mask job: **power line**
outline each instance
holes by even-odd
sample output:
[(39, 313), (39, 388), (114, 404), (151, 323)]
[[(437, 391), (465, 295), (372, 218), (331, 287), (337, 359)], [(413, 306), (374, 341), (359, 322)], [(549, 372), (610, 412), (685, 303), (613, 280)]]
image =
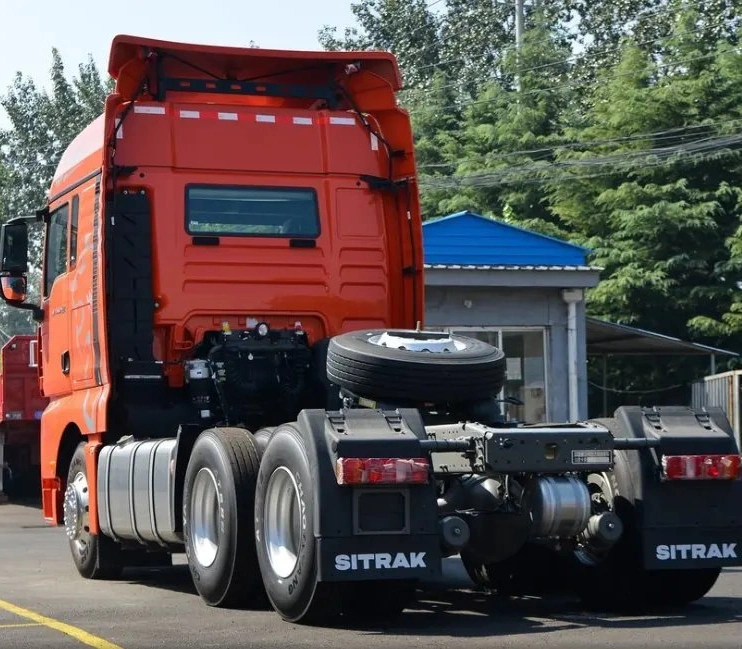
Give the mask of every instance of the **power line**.
[[(602, 167), (612, 163), (618, 168), (608, 172), (600, 172), (599, 175), (614, 175), (622, 171), (617, 166), (624, 162), (634, 163), (633, 168), (641, 163), (643, 169), (651, 168), (673, 163), (691, 157), (698, 161), (709, 159), (709, 156), (699, 152), (705, 149), (699, 149), (696, 151), (676, 152), (674, 161), (667, 161), (663, 159), (652, 161), (653, 157), (646, 152), (634, 158), (606, 160), (593, 159), (592, 164), (580, 165), (557, 164), (541, 165), (523, 165), (502, 170), (459, 176), (427, 176), (425, 183), (442, 187), (457, 187), (465, 185), (471, 187), (491, 187), (514, 182), (520, 184), (530, 184), (534, 182), (550, 182), (556, 179), (568, 178), (579, 179), (599, 176), (583, 175), (576, 175), (568, 173), (559, 175), (552, 173), (554, 169), (576, 169), (594, 167)], [(735, 142), (726, 142), (723, 146), (706, 147), (706, 151), (718, 151), (730, 144), (738, 144), (742, 142), (742, 138), (738, 138)], [(551, 174), (540, 178), (534, 176), (543, 175), (545, 171)], [(739, 153), (735, 150), (728, 150), (725, 154)], [(666, 155), (661, 158), (671, 158), (671, 155)], [(523, 179), (524, 174), (529, 177)]]
[(638, 390), (618, 389), (605, 387), (591, 381), (588, 381), (589, 385), (603, 391), (621, 394), (635, 394), (640, 395), (657, 393), (675, 390), (685, 386), (687, 384), (678, 384), (665, 387), (647, 390)]
[[(574, 54), (564, 59), (526, 68), (514, 70), (519, 74), (521, 74), (541, 69), (567, 63), (579, 57), (579, 54)], [(426, 94), (431, 92), (460, 86), (460, 82), (452, 82), (440, 86), (424, 88), (420, 87), (415, 87), (403, 89), (399, 92)], [(642, 41), (635, 44), (641, 46), (652, 43), (656, 43), (664, 40), (664, 36), (659, 38)], [(597, 50), (601, 53), (607, 53), (621, 50), (622, 47), (605, 50)], [(498, 77), (492, 77), (486, 81), (496, 81)], [(659, 67), (664, 64), (658, 64)], [(703, 56), (711, 56), (711, 54)]]
[[(632, 169), (617, 169), (593, 174), (553, 173), (555, 169), (567, 170), (612, 165), (617, 166), (624, 162), (633, 163), (633, 169), (641, 163), (641, 171), (671, 165), (690, 158), (697, 162), (739, 153), (739, 149), (728, 150), (729, 145), (742, 145), (742, 134), (719, 138), (706, 138), (706, 145), (690, 147), (668, 147), (664, 150), (643, 150), (632, 156), (614, 155), (599, 157), (587, 160), (569, 160), (557, 163), (538, 165), (522, 165), (501, 170), (458, 176), (420, 176), (420, 185), (444, 189), (455, 189), (463, 186), (484, 188), (513, 184), (535, 184), (568, 180), (581, 180), (615, 175), (622, 172), (630, 173)], [(717, 152), (715, 156), (708, 155), (712, 152)]]
[[(669, 10), (673, 8), (670, 4), (665, 4), (646, 11), (635, 18), (636, 20)], [(463, 62), (468, 59), (465, 57), (458, 57), (460, 58), (448, 59), (437, 63), (429, 64), (416, 69), (422, 70), (454, 62)], [(501, 55), (517, 48), (516, 44), (512, 43), (504, 46), (497, 51)], [(553, 42), (553, 36), (548, 37), (528, 44), (534, 46), (543, 44)], [(434, 46), (428, 46), (418, 51), (418, 54), (425, 53)], [(438, 47), (449, 40), (443, 37), (436, 45)], [(598, 52), (603, 51), (599, 48)], [(409, 90), (414, 90), (414, 88), (410, 88)]]
[[(520, 91), (517, 95), (520, 96), (572, 89), (580, 86), (584, 82), (580, 80), (564, 84), (529, 90)], [(658, 69), (681, 65), (718, 56), (716, 52), (708, 54), (675, 61), (669, 61), (665, 63), (661, 63), (654, 66)], [(439, 110), (457, 109), (468, 106), (487, 104), (503, 99), (501, 96), (488, 99), (476, 100), (477, 99), (463, 101), (457, 104), (453, 104), (441, 107)], [(607, 78), (606, 81), (612, 81), (619, 78), (634, 76), (634, 72), (626, 73), (615, 73)], [(735, 47), (734, 51), (739, 54), (739, 50)]]
[(487, 162), (510, 158), (542, 153), (553, 154), (556, 149), (571, 149), (584, 147), (588, 148), (651, 139), (657, 140), (674, 139), (682, 136), (687, 130), (709, 129), (728, 124), (742, 123), (742, 119), (730, 119), (702, 124), (694, 124), (658, 131), (641, 133), (632, 135), (601, 139), (556, 143), (550, 146), (536, 149), (519, 150), (472, 157), (460, 159), (456, 161), (443, 163), (434, 163), (418, 166), (419, 169), (438, 168), (450, 168), (466, 162)]
[[(514, 72), (522, 75), (524, 73), (568, 63), (580, 58), (584, 54), (574, 53), (569, 57), (525, 68), (517, 68)], [(416, 93), (414, 92), (424, 93), (447, 88), (458, 87), (461, 83), (455, 82), (432, 88), (425, 88), (415, 87), (403, 89), (402, 92)], [(637, 46), (642, 46), (663, 41), (666, 37), (660, 37), (637, 42)], [(599, 49), (595, 53), (604, 54), (621, 51), (623, 47), (619, 46), (606, 49)], [(463, 59), (450, 59), (446, 61), (419, 67), (418, 71), (424, 69)], [(492, 77), (488, 80), (494, 81), (497, 77)]]

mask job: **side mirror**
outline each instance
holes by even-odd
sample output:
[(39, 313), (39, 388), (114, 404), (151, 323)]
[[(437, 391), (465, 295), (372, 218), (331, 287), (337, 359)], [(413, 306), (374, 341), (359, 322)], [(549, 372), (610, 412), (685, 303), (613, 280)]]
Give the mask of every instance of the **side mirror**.
[(27, 276), (28, 270), (28, 224), (42, 220), (44, 211), (40, 211), (35, 216), (14, 218), (3, 224), (0, 230), (0, 298), (9, 305), (19, 308), (31, 310), (35, 320), (39, 321), (43, 320), (43, 310), (36, 304), (26, 304), (28, 284)]
[(26, 221), (14, 219), (2, 225), (0, 232), (0, 271), (4, 273), (15, 275), (20, 274), (24, 274), (28, 272), (28, 226)]
[(2, 291), (3, 299), (10, 303), (15, 303), (19, 304), (25, 302), (27, 295), (27, 278), (24, 276), (4, 276), (0, 278), (0, 287)]

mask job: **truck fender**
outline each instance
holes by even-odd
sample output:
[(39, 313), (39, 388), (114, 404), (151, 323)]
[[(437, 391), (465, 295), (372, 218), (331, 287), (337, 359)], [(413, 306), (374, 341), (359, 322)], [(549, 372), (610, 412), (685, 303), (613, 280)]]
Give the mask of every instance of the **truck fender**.
[(182, 537), (183, 529), (183, 496), (185, 475), (193, 447), (197, 438), (201, 431), (201, 428), (194, 426), (180, 426), (177, 435), (177, 442), (174, 452), (174, 456), (175, 463), (173, 468), (175, 472), (173, 486), (173, 490), (171, 494), (171, 515), (174, 522), (174, 532)]
[(699, 410), (678, 406), (648, 408), (625, 406), (616, 409), (616, 436), (635, 438), (658, 438), (660, 446), (619, 452), (622, 456), (616, 464), (614, 474), (619, 485), (623, 485), (631, 499), (634, 512), (629, 524), (636, 525), (637, 539), (642, 544), (643, 564), (650, 569), (708, 567), (719, 565), (738, 565), (742, 556), (742, 551), (735, 557), (694, 558), (680, 555), (669, 562), (661, 549), (675, 545), (729, 547), (731, 543), (742, 549), (742, 517), (739, 512), (739, 504), (742, 500), (742, 480), (667, 480), (662, 477), (662, 455), (705, 454), (738, 454), (739, 450), (731, 426), (721, 410), (717, 408)]
[[(425, 455), (420, 446), (420, 423), (416, 411), (383, 411), (367, 409), (329, 411), (312, 409), (300, 411), (295, 425), (305, 443), (310, 467), (313, 472), (314, 522), (315, 537), (319, 543), (318, 558), (319, 564), (318, 581), (359, 578), (352, 572), (337, 572), (333, 567), (335, 553), (371, 552), (368, 548), (406, 552), (424, 549), (431, 561), (425, 567), (426, 576), (437, 576), (439, 572), (439, 537), (435, 483), (400, 488), (407, 502), (408, 521), (407, 529), (398, 533), (385, 532), (378, 534), (359, 531), (355, 513), (358, 508), (356, 497), (361, 490), (338, 484), (335, 471), (335, 463), (340, 454), (345, 453), (349, 457), (420, 457)], [(400, 578), (398, 571), (386, 571), (382, 569), (375, 573), (377, 578)]]

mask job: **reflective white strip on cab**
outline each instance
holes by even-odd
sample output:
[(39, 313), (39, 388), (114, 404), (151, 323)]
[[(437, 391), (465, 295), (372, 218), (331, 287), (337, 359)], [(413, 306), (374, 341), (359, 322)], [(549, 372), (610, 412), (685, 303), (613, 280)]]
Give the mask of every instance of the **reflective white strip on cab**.
[(163, 115), (166, 113), (165, 108), (166, 107), (160, 106), (134, 105), (134, 112), (141, 114), (154, 114)]

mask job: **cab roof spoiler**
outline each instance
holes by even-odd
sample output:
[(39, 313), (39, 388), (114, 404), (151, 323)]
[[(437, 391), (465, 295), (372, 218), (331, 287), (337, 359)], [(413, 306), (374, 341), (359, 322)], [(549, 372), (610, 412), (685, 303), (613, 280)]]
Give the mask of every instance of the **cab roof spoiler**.
[(369, 72), (395, 93), (402, 87), (401, 73), (394, 55), (388, 52), (372, 51), (351, 52), (275, 50), (250, 47), (231, 47), (187, 44), (118, 34), (113, 40), (109, 57), (108, 72), (116, 81), (116, 91), (124, 100), (136, 98), (145, 75), (149, 91), (163, 99), (166, 91), (191, 89), (196, 92), (239, 92), (249, 84), (262, 83), (277, 84), (291, 96), (292, 88), (326, 88), (343, 77), (360, 71)]

